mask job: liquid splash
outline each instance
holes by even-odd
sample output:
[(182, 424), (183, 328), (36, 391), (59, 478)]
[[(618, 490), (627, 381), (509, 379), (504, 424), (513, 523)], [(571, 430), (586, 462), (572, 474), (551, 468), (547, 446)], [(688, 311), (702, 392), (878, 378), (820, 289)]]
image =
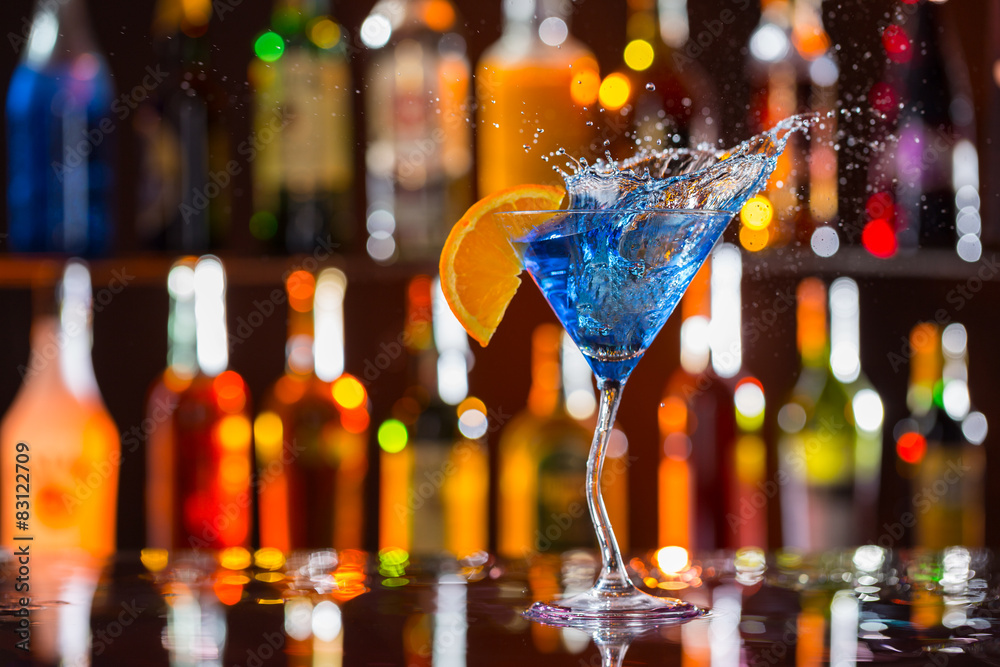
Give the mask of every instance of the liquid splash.
[(778, 123), (770, 130), (755, 136), (727, 151), (714, 150), (707, 147), (693, 148), (645, 149), (633, 158), (619, 162), (608, 153), (605, 158), (589, 165), (585, 159), (570, 159), (571, 174), (559, 169), (566, 186), (570, 209), (585, 210), (626, 209), (638, 210), (659, 209), (692, 209), (737, 212), (743, 204), (764, 187), (790, 137), (797, 132), (807, 134), (812, 127), (821, 121), (821, 115), (815, 113), (792, 116)]

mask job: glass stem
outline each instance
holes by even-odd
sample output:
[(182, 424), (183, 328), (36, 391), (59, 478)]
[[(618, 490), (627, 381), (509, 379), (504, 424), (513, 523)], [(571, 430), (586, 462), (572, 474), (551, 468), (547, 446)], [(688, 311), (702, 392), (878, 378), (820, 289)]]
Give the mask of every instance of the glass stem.
[(601, 488), (601, 478), (609, 440), (624, 385), (623, 381), (598, 378), (600, 405), (597, 426), (588, 460), (587, 475), (587, 501), (590, 515), (596, 530), (598, 542), (602, 557), (602, 569), (593, 589), (594, 593), (616, 597), (632, 593), (635, 589), (628, 576), (603, 500)]

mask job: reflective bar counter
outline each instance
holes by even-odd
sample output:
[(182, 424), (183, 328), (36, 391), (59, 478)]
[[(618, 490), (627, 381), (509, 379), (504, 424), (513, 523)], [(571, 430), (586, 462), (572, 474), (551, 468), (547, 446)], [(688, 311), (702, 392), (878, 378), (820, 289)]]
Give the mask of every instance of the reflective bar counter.
[(159, 550), (120, 554), (104, 562), (67, 554), (61, 557), (1, 555), (0, 663), (4, 665), (161, 665), (166, 666), (471, 665), (811, 665), (868, 662), (921, 665), (1000, 664), (996, 561), (992, 552), (954, 547), (935, 553), (903, 553), (868, 547), (811, 557), (748, 550), (691, 558), (664, 550), (630, 559), (633, 575), (650, 591), (679, 597), (710, 609), (708, 615), (685, 624), (635, 631), (604, 629), (588, 633), (533, 624), (520, 615), (534, 601), (587, 588), (595, 577), (596, 563), (592, 553), (578, 551), (523, 560), (503, 560), (482, 553), (460, 561), (448, 558), (411, 558), (405, 552), (315, 551), (285, 555), (275, 550), (171, 553)]

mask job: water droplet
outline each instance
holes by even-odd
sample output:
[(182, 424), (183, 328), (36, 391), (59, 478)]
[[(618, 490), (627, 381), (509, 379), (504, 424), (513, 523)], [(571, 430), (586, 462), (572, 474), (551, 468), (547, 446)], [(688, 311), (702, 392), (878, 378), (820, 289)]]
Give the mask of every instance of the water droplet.
[(586, 125), (589, 126), (593, 126), (593, 121), (588, 120), (587, 122), (586, 120)]
[(494, 122), (493, 125), (495, 128), (499, 128), (500, 127), (499, 123)]
[(654, 91), (655, 89), (655, 85), (651, 82), (650, 82), (645, 85), (646, 90), (650, 91)]

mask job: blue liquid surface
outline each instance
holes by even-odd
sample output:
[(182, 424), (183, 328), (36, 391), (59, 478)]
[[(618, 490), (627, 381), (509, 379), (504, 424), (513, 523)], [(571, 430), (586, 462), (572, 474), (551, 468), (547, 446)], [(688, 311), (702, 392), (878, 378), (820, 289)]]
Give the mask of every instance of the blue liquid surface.
[[(530, 228), (526, 237), (513, 239), (528, 271), (599, 379), (625, 381), (663, 326), (737, 210), (766, 183), (791, 133), (808, 131), (818, 116), (791, 116), (767, 131), (724, 153), (706, 149), (677, 149), (647, 152), (625, 162), (576, 163), (574, 174), (563, 174), (570, 203), (567, 211), (551, 212), (544, 224), (516, 224), (517, 229)], [(537, 217), (539, 212), (521, 213)]]
[(113, 85), (107, 67), (101, 57), (85, 53), (72, 63), (58, 63), (39, 68), (23, 63), (15, 69), (7, 95), (8, 180), (9, 242), (13, 250), (23, 252), (55, 252), (86, 256), (99, 256), (107, 253), (112, 238), (114, 131), (119, 119), (111, 111)]
[(691, 280), (708, 255), (732, 216), (729, 212), (687, 212), (569, 211), (554, 218), (525, 239), (522, 246), (525, 266), (571, 337), (582, 351), (598, 377), (623, 381), (627, 378), (673, 311)]

